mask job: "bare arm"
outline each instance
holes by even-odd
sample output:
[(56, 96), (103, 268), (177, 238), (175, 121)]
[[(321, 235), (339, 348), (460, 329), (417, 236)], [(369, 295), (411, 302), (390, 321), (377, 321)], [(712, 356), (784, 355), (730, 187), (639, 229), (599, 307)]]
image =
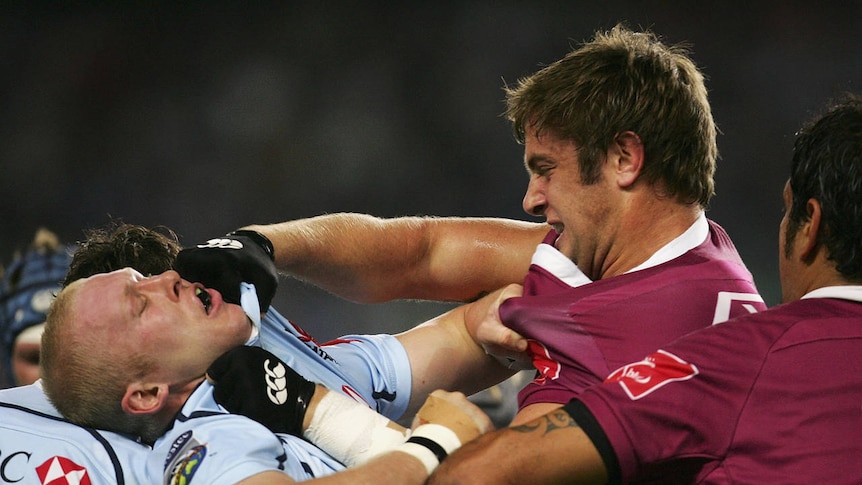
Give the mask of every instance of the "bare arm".
[(568, 413), (560, 408), (524, 425), (489, 433), (461, 448), (446, 459), (430, 478), (428, 483), (437, 485), (476, 484), (515, 484), (520, 483), (543, 484), (604, 484), (608, 478), (604, 463), (593, 443)]
[[(424, 484), (428, 474), (423, 464), (417, 459), (405, 453), (393, 451), (359, 467), (345, 470), (338, 473), (306, 482), (323, 485), (378, 485), (382, 483), (403, 485)], [(286, 485), (296, 483), (292, 478), (280, 471), (267, 471), (248, 478), (238, 483), (238, 485)]]
[(499, 319), (498, 308), (501, 302), (510, 297), (521, 295), (521, 285), (510, 285), (471, 303), (465, 304), (396, 336), (404, 347), (409, 357), (413, 379), (411, 398), (408, 412), (415, 410), (424, 400), (428, 393), (438, 388), (455, 390), (471, 394), (504, 380), (514, 374), (520, 367), (510, 369), (502, 364), (485, 349), (492, 348), (497, 355), (504, 354), (498, 349), (505, 348), (513, 355), (526, 350), (526, 340), (518, 334), (504, 326)]
[[(419, 458), (396, 447), (387, 453), (382, 454), (360, 466), (312, 481), (324, 485), (343, 485), (363, 484), (374, 485), (382, 483), (402, 485), (423, 484), (428, 476), (428, 470)], [(451, 393), (438, 390), (433, 392), (414, 420), (414, 432), (419, 433), (417, 426), (429, 423), (445, 426), (454, 432), (462, 443), (470, 441), (493, 428), (489, 418), (476, 406), (468, 401), (462, 393)]]
[(273, 242), (278, 269), (345, 298), (359, 302), (378, 302), (399, 299), (421, 299), (451, 301), (471, 301), (483, 294), (510, 283), (521, 282), (527, 271), (533, 251), (549, 229), (548, 225), (496, 218), (457, 218), (407, 217), (384, 219), (362, 214), (338, 213), (268, 225), (254, 225), (246, 227), (264, 234)]
[[(360, 465), (335, 474), (310, 481), (324, 485), (346, 485), (361, 484), (375, 485), (381, 483), (405, 485), (420, 484), (424, 483), (428, 475), (428, 469), (418, 457), (404, 450), (402, 440), (396, 440), (391, 443), (390, 450)], [(448, 428), (461, 443), (469, 441), (493, 428), (489, 418), (476, 406), (468, 401), (463, 394), (436, 390), (429, 398), (414, 420), (414, 436), (422, 429), (421, 425), (430, 423)], [(242, 484), (293, 483), (270, 473), (265, 473), (246, 480)], [(326, 389), (319, 387), (309, 409), (310, 414), (318, 411), (323, 396), (327, 393)], [(353, 401), (349, 402), (354, 406), (360, 406), (364, 412), (374, 412)], [(391, 422), (388, 426), (404, 429)], [(310, 424), (310, 420), (306, 420), (306, 428)], [(380, 436), (371, 432), (371, 436)], [(336, 452), (335, 457), (341, 456)]]

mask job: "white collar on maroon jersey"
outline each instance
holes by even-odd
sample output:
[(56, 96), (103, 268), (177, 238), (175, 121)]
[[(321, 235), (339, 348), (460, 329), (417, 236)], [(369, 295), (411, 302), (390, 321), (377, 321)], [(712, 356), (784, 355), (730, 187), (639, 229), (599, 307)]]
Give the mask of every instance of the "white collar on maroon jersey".
[(661, 248), (643, 263), (628, 271), (627, 273), (645, 269), (659, 265), (676, 258), (682, 255), (703, 243), (707, 238), (709, 231), (709, 226), (705, 216), (705, 212), (701, 211), (699, 216), (693, 224), (682, 234)]
[(840, 286), (831, 286), (819, 288), (808, 293), (803, 296), (802, 299), (815, 298), (833, 298), (853, 301), (862, 302), (862, 286), (854, 285), (844, 285)]
[(593, 281), (583, 273), (578, 266), (574, 264), (571, 260), (560, 252), (554, 246), (544, 243), (538, 245), (532, 257), (531, 264), (541, 267), (565, 283), (572, 287), (577, 287)]
[[(682, 234), (664, 246), (651, 256), (647, 261), (626, 273), (649, 268), (673, 259), (700, 245), (708, 237), (709, 227), (704, 213), (702, 211), (695, 222)], [(531, 263), (544, 269), (569, 285), (575, 287), (592, 282), (571, 260), (560, 252), (552, 245), (540, 243), (532, 257)]]

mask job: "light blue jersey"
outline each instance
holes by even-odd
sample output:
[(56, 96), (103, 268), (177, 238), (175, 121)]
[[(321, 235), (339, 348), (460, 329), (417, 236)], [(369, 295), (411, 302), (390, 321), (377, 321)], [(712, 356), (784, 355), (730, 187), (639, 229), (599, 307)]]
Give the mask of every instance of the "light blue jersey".
[[(185, 477), (185, 484), (232, 483), (267, 470), (281, 470), (299, 482), (343, 469), (343, 465), (302, 439), (287, 435), (276, 435), (246, 417), (227, 414), (212, 398), (212, 387), (204, 383), (188, 399), (172, 428), (150, 448), (119, 434), (86, 429), (63, 420), (37, 385), (28, 386), (0, 391), (0, 483), (9, 482), (43, 484), (142, 484), (173, 483), (168, 479)], [(389, 335), (351, 335), (321, 346), (271, 307), (261, 322), (260, 339), (263, 347), (276, 354), (305, 377), (367, 404), (391, 419), (398, 419), (406, 409), (411, 390), (411, 377), (408, 356), (396, 338)], [(69, 481), (51, 481), (69, 473)]]
[(282, 471), (298, 481), (324, 476), (343, 469), (343, 465), (319, 449), (300, 438), (290, 435), (274, 434), (262, 425), (243, 416), (229, 414), (213, 400), (213, 387), (204, 381), (187, 400), (171, 429), (156, 442), (148, 458), (147, 470), (154, 474), (148, 482), (155, 484), (232, 484), (262, 472), (274, 470)]
[(322, 384), (331, 390), (338, 391), (367, 404), (378, 412), (393, 420), (399, 419), (407, 409), (412, 388), (411, 371), (407, 353), (396, 338), (389, 334), (371, 335), (348, 335), (322, 345), (271, 307), (262, 320), (260, 336), (260, 346), (276, 355), (305, 378)]
[(46, 398), (39, 383), (0, 391), (0, 483), (37, 484), (123, 484), (127, 485), (148, 483), (143, 464), (150, 452), (150, 448), (122, 435), (77, 426), (63, 419)]

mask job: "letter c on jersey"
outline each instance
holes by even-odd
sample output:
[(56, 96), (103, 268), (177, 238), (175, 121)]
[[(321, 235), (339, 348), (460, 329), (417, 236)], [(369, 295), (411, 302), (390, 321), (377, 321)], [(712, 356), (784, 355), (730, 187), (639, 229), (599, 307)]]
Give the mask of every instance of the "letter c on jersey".
[[(31, 452), (22, 451), (18, 451), (10, 454), (0, 461), (0, 477), (3, 483), (13, 483), (20, 482), (24, 477), (24, 470), (21, 464), (21, 460), (23, 460), (23, 465), (27, 464), (31, 456)], [(14, 469), (14, 476), (9, 476)], [(19, 466), (14, 466), (13, 461)]]

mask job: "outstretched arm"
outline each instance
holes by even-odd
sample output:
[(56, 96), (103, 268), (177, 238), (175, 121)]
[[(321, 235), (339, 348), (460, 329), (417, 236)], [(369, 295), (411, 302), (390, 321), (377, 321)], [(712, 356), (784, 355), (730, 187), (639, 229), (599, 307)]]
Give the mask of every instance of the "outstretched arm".
[[(432, 470), (439, 464), (438, 458), (426, 446), (416, 443), (428, 442), (427, 436), (454, 438), (458, 446), (493, 428), (489, 418), (461, 393), (451, 393), (438, 390), (431, 394), (414, 421), (411, 439), (406, 443), (401, 440), (393, 441), (375, 457), (368, 461), (331, 475), (307, 482), (322, 485), (376, 485), (382, 483), (402, 485), (416, 485), (423, 484)], [(241, 485), (289, 484), (294, 482), (289, 476), (272, 470), (243, 480)], [(325, 388), (320, 388), (308, 413), (319, 412), (320, 394), (327, 395)], [(360, 404), (341, 396), (348, 401), (343, 403), (367, 414), (374, 412)], [(344, 462), (354, 457), (339, 456), (342, 447), (339, 443), (335, 450), (327, 449)], [(443, 439), (445, 452), (454, 452), (453, 443)], [(325, 426), (334, 427), (329, 421)], [(351, 414), (350, 409), (341, 409)], [(392, 422), (393, 427), (400, 428)], [(363, 441), (369, 441), (367, 436)]]
[(499, 218), (411, 217), (385, 219), (362, 214), (339, 213), (266, 225), (252, 225), (245, 228), (259, 232), (271, 240), (275, 248), (275, 261), (279, 270), (314, 284), (345, 298), (359, 302), (378, 302), (399, 299), (419, 299), (449, 301), (471, 301), (488, 292), (508, 284), (521, 282), (526, 274), (532, 254), (549, 229), (548, 225)]
[[(217, 401), (232, 412), (251, 417), (274, 432), (291, 434), (305, 438), (347, 466), (356, 467), (356, 471), (321, 479), (321, 483), (422, 483), (440, 462), (462, 445), (493, 428), (490, 419), (461, 393), (453, 393), (437, 390), (430, 394), (414, 419), (412, 430), (408, 430), (378, 414), (365, 404), (306, 380), (273, 354), (257, 347), (239, 347), (224, 354), (208, 369), (207, 376), (215, 387), (213, 395)], [(266, 472), (241, 482), (247, 484), (268, 483), (293, 483), (288, 477)]]

